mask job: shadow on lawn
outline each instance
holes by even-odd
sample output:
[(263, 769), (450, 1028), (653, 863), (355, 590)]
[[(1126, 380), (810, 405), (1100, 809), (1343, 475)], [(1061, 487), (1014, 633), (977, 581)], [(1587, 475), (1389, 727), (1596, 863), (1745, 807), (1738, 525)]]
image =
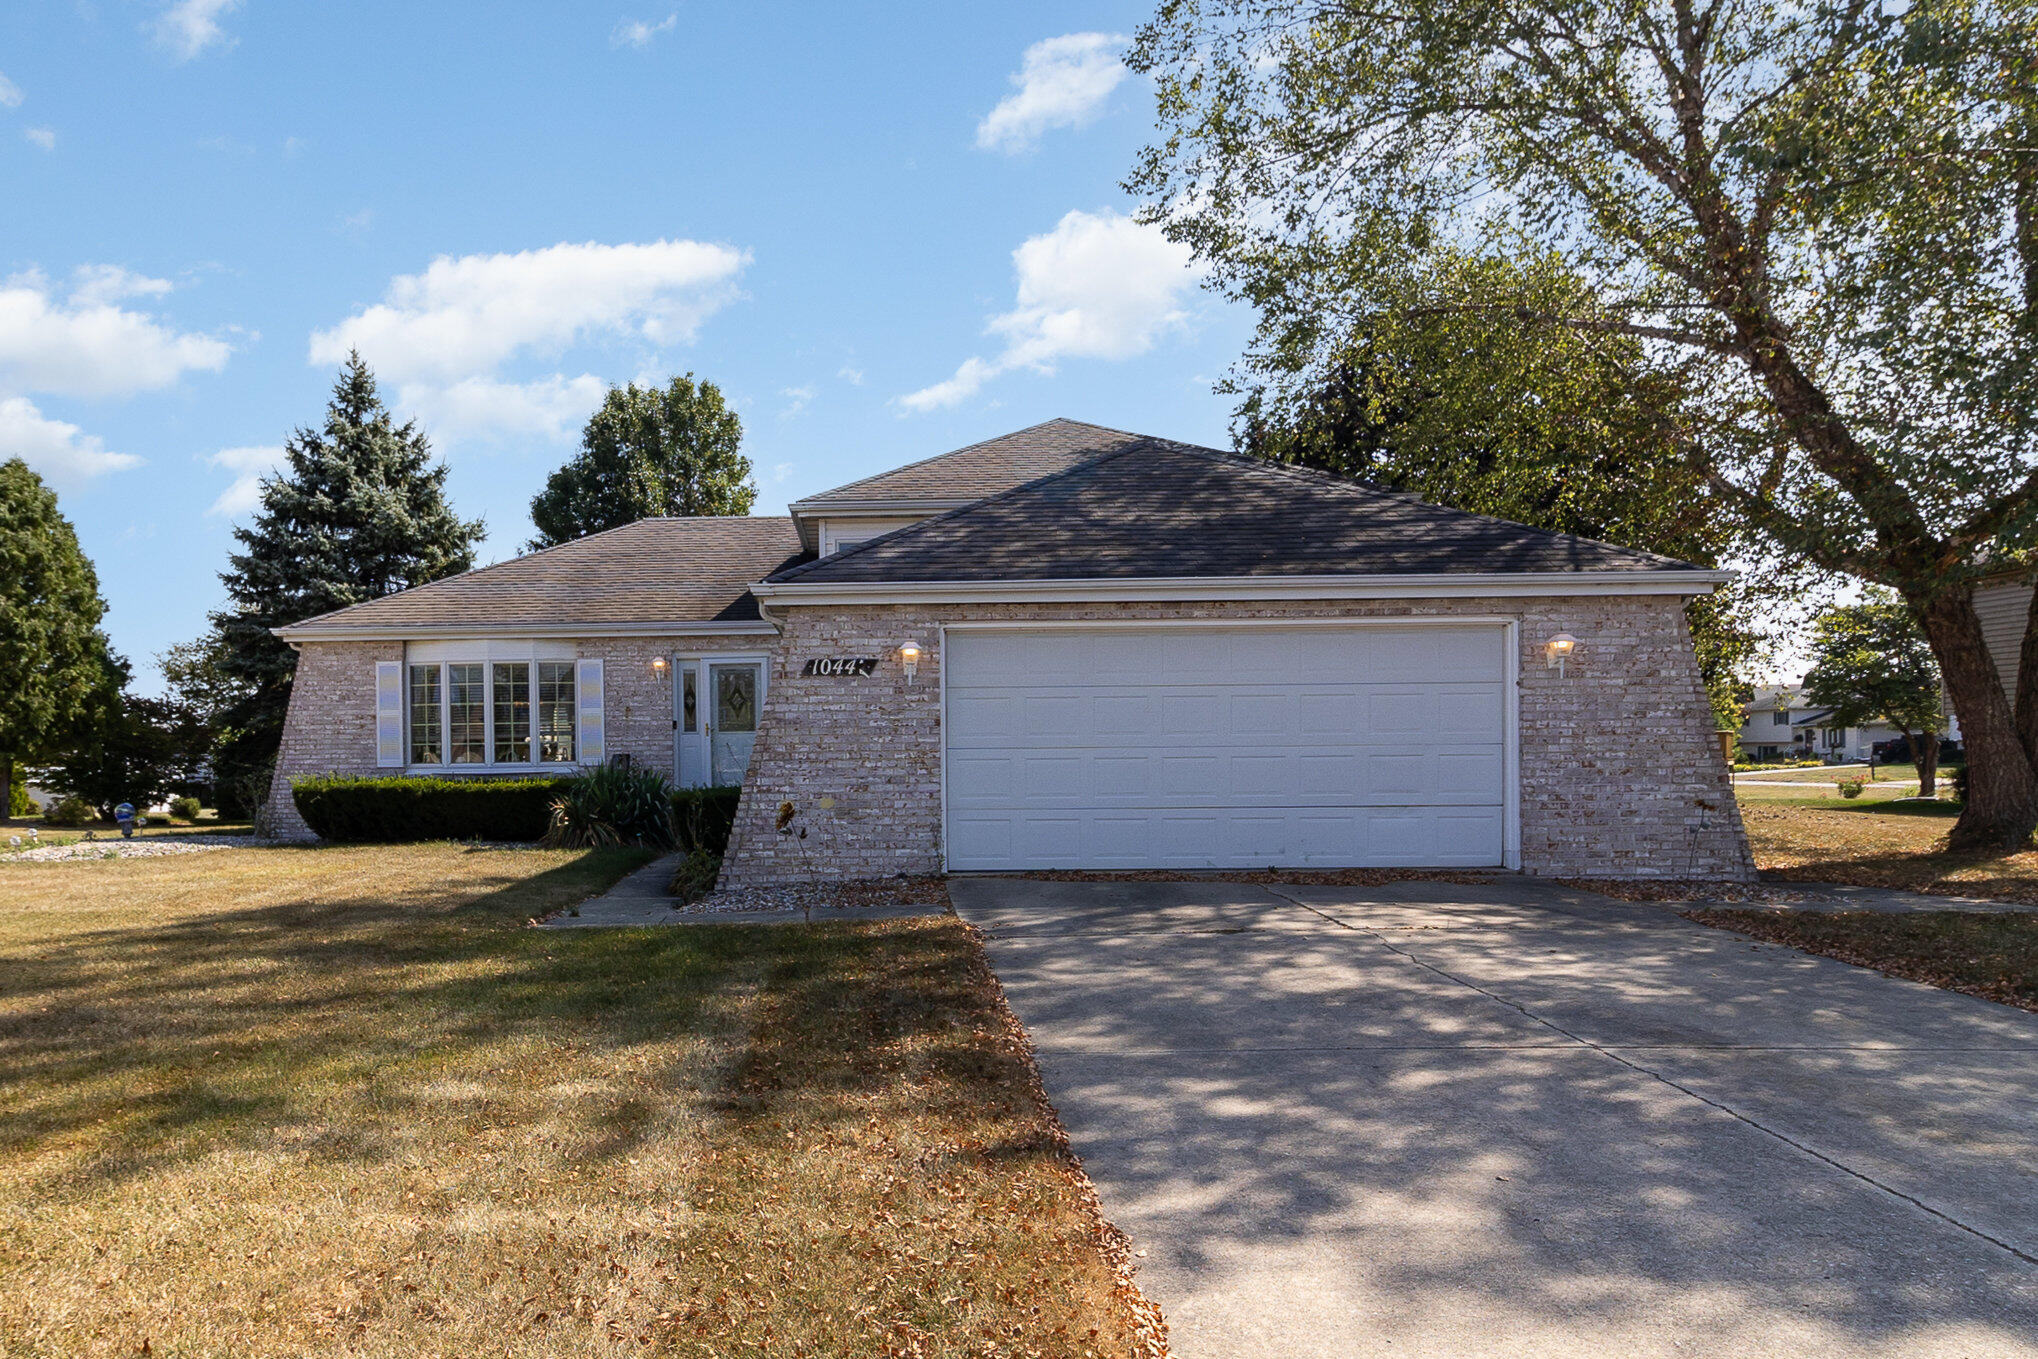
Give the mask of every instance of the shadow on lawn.
[[(68, 1142), (78, 1153), (58, 1174), (121, 1180), (228, 1145), (270, 1141), (280, 1125), (322, 1126), (334, 1097), (367, 1099), (372, 1112), (356, 1127), (311, 1142), (312, 1154), (343, 1160), (385, 1160), (418, 1083), (446, 1075), (487, 1077), (490, 1049), (535, 1037), (566, 1047), (612, 1050), (671, 1040), (733, 1004), (751, 977), (741, 959), (756, 947), (723, 930), (548, 932), (522, 928), (524, 918), (595, 891), (641, 861), (642, 855), (611, 850), (530, 876), (502, 873), (446, 906), (447, 892), (411, 900), (299, 897), (266, 905), (82, 934), (59, 945), (16, 952), (0, 965), (0, 1155)], [(626, 1155), (648, 1121), (625, 1100), (586, 1109), (588, 1140), (571, 1154), (600, 1158)]]

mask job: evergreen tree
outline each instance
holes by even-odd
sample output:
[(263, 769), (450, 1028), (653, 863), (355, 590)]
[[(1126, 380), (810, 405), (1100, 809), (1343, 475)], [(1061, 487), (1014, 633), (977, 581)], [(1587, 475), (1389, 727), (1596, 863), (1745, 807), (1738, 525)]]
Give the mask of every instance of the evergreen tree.
[(274, 759), (281, 737), (294, 669), (294, 653), (269, 630), (471, 569), (484, 526), (457, 518), (444, 497), (445, 466), (434, 465), (427, 441), (412, 423), (396, 424), (378, 396), (373, 376), (357, 353), (344, 364), (322, 430), (299, 429), (286, 444), (286, 467), (265, 483), (253, 524), (233, 529), (240, 546), (222, 576), (230, 606), (211, 615), (217, 641), (216, 679), (233, 695), (223, 711), (209, 714), (223, 731), (214, 766), (222, 790)]
[(105, 610), (92, 565), (80, 549), (73, 526), (59, 513), (57, 498), (19, 457), (0, 462), (0, 809), (13, 807), (13, 783), (19, 763), (43, 759), (99, 713), (108, 695), (109, 651), (99, 624)]
[(539, 532), (528, 546), (543, 548), (652, 516), (748, 515), (756, 497), (749, 460), (739, 453), (742, 425), (713, 382), (695, 382), (692, 373), (673, 379), (666, 388), (613, 387), (585, 427), (582, 452), (552, 475), (532, 504), (532, 519)]

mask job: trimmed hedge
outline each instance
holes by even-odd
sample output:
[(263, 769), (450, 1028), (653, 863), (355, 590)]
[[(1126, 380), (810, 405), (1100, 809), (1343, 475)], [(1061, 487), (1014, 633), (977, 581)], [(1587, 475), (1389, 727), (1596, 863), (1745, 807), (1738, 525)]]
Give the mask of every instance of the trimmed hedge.
[(575, 780), (565, 777), (539, 777), (514, 779), (323, 776), (292, 781), (292, 797), (305, 823), (323, 839), (336, 842), (401, 842), (443, 840), (537, 841), (545, 835), (554, 803)]
[(675, 789), (672, 796), (674, 819), (681, 850), (689, 853), (701, 849), (718, 858), (726, 852), (726, 846), (732, 831), (741, 791), (737, 786)]

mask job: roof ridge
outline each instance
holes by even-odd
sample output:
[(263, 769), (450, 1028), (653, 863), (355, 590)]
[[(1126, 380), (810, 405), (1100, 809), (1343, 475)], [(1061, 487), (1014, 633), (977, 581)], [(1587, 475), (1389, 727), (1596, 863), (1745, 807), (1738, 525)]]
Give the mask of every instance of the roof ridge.
[(1375, 483), (1314, 468), (1249, 454), (1184, 445), (1200, 455), (1347, 489), (1504, 525), (1543, 536), (1597, 545), (1649, 557), (1662, 562), (1681, 565), (1701, 565), (1662, 553), (1578, 534), (1543, 528), (1500, 516), (1440, 504), (1413, 493), (1380, 486)]
[(1133, 432), (1058, 416), (1013, 430), (878, 472), (803, 498), (793, 504), (801, 504), (837, 495), (863, 485), (979, 449), (987, 445), (1057, 425), (1079, 426), (1137, 439), (1151, 437)]
[(1135, 442), (1115, 450), (978, 499), (961, 506), (924, 518), (913, 523), (767, 577), (772, 582), (787, 580), (819, 567), (825, 563), (835, 563), (889, 541), (893, 537), (911, 534), (920, 529), (978, 510), (1027, 490), (1036, 488), (1128, 455), (1153, 443), (1166, 442), (1154, 436), (1134, 435)]

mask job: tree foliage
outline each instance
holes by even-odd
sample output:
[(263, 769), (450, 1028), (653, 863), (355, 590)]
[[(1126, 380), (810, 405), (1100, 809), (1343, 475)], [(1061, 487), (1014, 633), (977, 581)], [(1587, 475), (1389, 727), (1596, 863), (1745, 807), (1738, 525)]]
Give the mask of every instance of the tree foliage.
[[(1265, 351), (1250, 384), (1227, 384), (1246, 393), (1233, 432), (1242, 451), (1331, 471), (1418, 495), (1426, 500), (1551, 531), (1616, 543), (1711, 568), (1745, 546), (1745, 535), (1715, 506), (1672, 432), (1689, 397), (1677, 381), (1648, 367), (1636, 341), (1619, 335), (1541, 332), (1505, 314), (1415, 309), (1377, 317), (1342, 338), (1334, 355), (1321, 365), (1307, 351)], [(1691, 601), (1686, 611), (1717, 722), (1737, 728), (1747, 688), (1739, 673), (1763, 641), (1754, 619), (1759, 591), (1740, 586)], [(1483, 286), (1541, 291), (1569, 301), (1583, 286), (1551, 262), (1530, 266), (1494, 260), (1445, 259), (1437, 272), (1490, 278)], [(1428, 290), (1481, 285), (1462, 279), (1428, 282)]]
[(100, 623), (105, 610), (94, 569), (80, 548), (74, 529), (58, 510), (58, 499), (20, 457), (0, 462), (0, 806), (12, 806), (12, 784), (21, 763), (45, 758), (89, 722), (107, 695), (110, 657)]
[[(1567, 0), (1435, 0), (1387, 9), (1346, 0), (1165, 0), (1127, 59), (1155, 78), (1163, 127), (1132, 177), (1150, 218), (1195, 249), (1217, 286), (1261, 309), (1260, 351), (1308, 352), (1327, 370), (1343, 337), (1387, 315), (1428, 307), (1511, 317), (1553, 334), (1619, 334), (1705, 399), (1682, 410), (1674, 435), (1713, 499), (1794, 559), (1893, 589), (1920, 622), (1946, 677), (1970, 749), (1970, 797), (1952, 838), (1959, 847), (2019, 847), (2038, 823), (2038, 673), (2007, 695), (1983, 644), (1972, 591), (1985, 573), (2029, 558), (2038, 530), (2038, 12), (2025, 0), (1918, 0), (1906, 6), (1773, 0), (1659, 0), (1613, 8)], [(1570, 300), (1482, 276), (1438, 291), (1432, 263), (1441, 253), (1556, 260), (1589, 287)]]
[(1835, 607), (1820, 614), (1811, 637), (1814, 662), (1803, 683), (1807, 699), (1831, 710), (1831, 719), (1836, 725), (1859, 726), (1882, 721), (1900, 731), (1919, 757), (1922, 795), (1933, 794), (1938, 735), (1945, 726), (1940, 674), (1928, 643), (1907, 609), (1885, 592), (1864, 603)]
[(649, 517), (748, 515), (756, 497), (749, 460), (740, 453), (742, 425), (713, 382), (695, 381), (691, 372), (661, 388), (630, 385), (611, 389), (584, 429), (582, 450), (570, 463), (554, 472), (532, 504), (532, 519), (539, 532), (528, 547), (543, 548)]
[(322, 429), (299, 428), (286, 443), (284, 468), (264, 483), (253, 522), (233, 529), (239, 547), (221, 578), (229, 597), (228, 607), (211, 615), (213, 636), (174, 654), (187, 684), (202, 684), (216, 704), (207, 714), (221, 732), (216, 774), (224, 787), (273, 759), (280, 741), (294, 667), (295, 654), (269, 630), (471, 569), (484, 525), (459, 519), (444, 498), (445, 466), (435, 465), (429, 446), (413, 423), (396, 423), (379, 398), (372, 374), (357, 353), (342, 368)]
[(180, 701), (122, 693), (108, 705), (78, 741), (57, 754), (47, 770), (47, 782), (54, 791), (84, 800), (109, 820), (113, 809), (123, 801), (145, 809), (175, 792), (187, 792), (200, 782), (199, 774), (211, 741), (203, 716)]

